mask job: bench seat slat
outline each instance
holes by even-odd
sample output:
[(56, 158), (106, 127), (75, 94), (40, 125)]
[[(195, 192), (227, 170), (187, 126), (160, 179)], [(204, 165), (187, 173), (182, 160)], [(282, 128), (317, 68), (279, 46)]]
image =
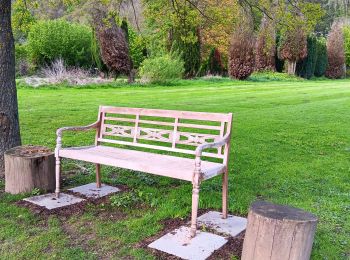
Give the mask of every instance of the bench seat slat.
[[(102, 164), (138, 171), (175, 178), (188, 181), (192, 181), (192, 177), (194, 169), (194, 159), (185, 158), (159, 154), (145, 152), (112, 147), (104, 146), (100, 146), (77, 147), (60, 149), (59, 154), (60, 157), (73, 159)], [(205, 161), (202, 161), (202, 171), (204, 179), (208, 179), (224, 172), (225, 168), (224, 164)]]

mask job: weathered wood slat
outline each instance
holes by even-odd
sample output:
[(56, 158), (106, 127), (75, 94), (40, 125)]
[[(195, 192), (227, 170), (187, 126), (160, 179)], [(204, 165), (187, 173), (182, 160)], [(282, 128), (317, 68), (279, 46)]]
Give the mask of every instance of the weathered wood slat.
[[(178, 122), (177, 125), (178, 127), (191, 128), (207, 130), (216, 130), (220, 131), (221, 130), (221, 126), (217, 126), (200, 124), (196, 124), (184, 123)], [(145, 120), (141, 119), (137, 122), (139, 122), (139, 124), (150, 124), (166, 126), (170, 126), (174, 127), (175, 125), (175, 123), (171, 122), (155, 121), (151, 120)], [(126, 122), (135, 123), (136, 121), (136, 119), (129, 118), (113, 117), (106, 116), (105, 118), (104, 116), (104, 120), (109, 121), (113, 121)]]
[[(98, 141), (100, 142), (104, 142), (109, 143), (122, 145), (139, 147), (144, 148), (155, 150), (165, 151), (178, 153), (195, 155), (195, 151), (178, 148), (175, 148), (163, 146), (158, 146), (140, 143), (134, 143), (118, 140), (99, 138)], [(222, 159), (224, 158), (224, 155), (219, 155), (216, 153), (203, 152), (202, 154), (204, 157), (208, 157)]]
[(196, 120), (209, 121), (216, 122), (214, 121), (219, 121), (219, 122), (223, 121), (227, 122), (231, 120), (230, 116), (227, 114), (216, 113), (194, 112), (188, 111), (166, 110), (149, 109), (141, 108), (135, 108), (117, 107), (101, 106), (100, 111), (105, 113), (126, 114), (139, 114), (139, 115), (159, 117), (172, 118), (178, 117), (182, 119)]
[[(167, 176), (188, 181), (192, 181), (192, 175), (195, 167), (193, 159), (177, 157), (166, 155), (130, 150), (104, 146), (90, 146), (92, 147), (71, 148), (61, 149), (59, 155), (68, 158), (96, 163), (134, 170), (146, 172), (164, 176)], [(224, 165), (217, 163), (203, 161), (201, 170), (204, 179), (208, 179), (220, 174), (224, 171)]]

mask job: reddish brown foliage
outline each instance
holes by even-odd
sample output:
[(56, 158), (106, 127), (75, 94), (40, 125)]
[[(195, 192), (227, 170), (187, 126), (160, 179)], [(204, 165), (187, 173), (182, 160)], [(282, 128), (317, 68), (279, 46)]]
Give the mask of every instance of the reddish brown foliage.
[(261, 26), (256, 43), (255, 62), (255, 70), (260, 71), (273, 70), (274, 72), (275, 68), (276, 43), (275, 29), (272, 22), (265, 17), (262, 19)]
[(344, 41), (343, 32), (341, 26), (337, 24), (334, 24), (330, 33), (327, 40), (328, 63), (328, 67), (325, 73), (326, 77), (334, 79), (340, 78), (344, 77), (345, 73), (345, 60), (344, 45)]
[(238, 26), (234, 32), (231, 40), (229, 52), (228, 70), (230, 77), (242, 80), (247, 78), (251, 75), (254, 70), (255, 64), (254, 51), (255, 41), (252, 28), (251, 23), (247, 22), (241, 22)]
[(126, 38), (122, 29), (118, 26), (113, 18), (107, 19), (107, 16), (105, 12), (97, 8), (94, 13), (94, 21), (95, 29), (98, 41), (99, 41), (102, 59), (105, 64), (109, 69), (117, 74), (131, 75), (132, 69), (132, 63), (129, 55), (129, 51), (128, 44)]
[(290, 61), (295, 62), (305, 58), (307, 55), (307, 37), (304, 31), (300, 28), (291, 28), (282, 36), (281, 43), (279, 50), (279, 56), (281, 59)]

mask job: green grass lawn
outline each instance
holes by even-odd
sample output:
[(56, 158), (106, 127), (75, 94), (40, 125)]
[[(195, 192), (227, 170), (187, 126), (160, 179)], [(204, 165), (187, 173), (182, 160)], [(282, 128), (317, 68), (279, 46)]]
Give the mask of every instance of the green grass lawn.
[[(229, 211), (238, 214), (247, 214), (250, 203), (258, 198), (302, 208), (319, 216), (319, 221), (312, 254), (312, 259), (350, 259), (350, 80), (328, 81), (262, 82), (241, 82), (225, 80), (197, 80), (179, 82), (170, 86), (132, 87), (128, 86), (77, 88), (20, 88), (18, 92), (22, 140), (24, 144), (38, 144), (55, 147), (55, 128), (72, 125), (86, 125), (96, 120), (98, 105), (106, 105), (215, 112), (233, 112), (234, 116), (229, 181)], [(84, 214), (65, 217), (56, 216), (46, 217), (33, 214), (27, 209), (14, 204), (26, 195), (13, 196), (3, 193), (4, 183), (0, 181), (0, 259), (83, 259), (120, 258), (153, 259), (153, 255), (148, 251), (137, 246), (139, 242), (158, 233), (162, 228), (162, 220), (170, 218), (185, 218), (189, 216), (191, 204), (191, 184), (160, 177), (108, 167), (103, 167), (103, 182), (115, 185), (127, 185), (132, 191), (119, 197), (114, 197), (114, 207), (109, 203), (88, 206)], [(217, 177), (203, 183), (200, 195), (200, 208), (214, 208), (219, 210), (221, 206), (221, 178)], [(75, 170), (76, 174), (65, 173), (65, 188), (79, 184), (90, 183), (94, 178), (92, 165), (75, 162), (65, 161), (64, 169)], [(68, 145), (82, 145), (93, 141), (92, 133), (74, 134), (64, 136), (64, 143)], [(83, 165), (88, 171), (79, 170)]]

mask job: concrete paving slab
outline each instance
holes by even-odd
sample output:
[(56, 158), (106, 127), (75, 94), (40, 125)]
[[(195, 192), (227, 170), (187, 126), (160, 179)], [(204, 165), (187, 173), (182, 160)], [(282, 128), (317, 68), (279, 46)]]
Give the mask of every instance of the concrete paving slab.
[(60, 196), (57, 200), (54, 194), (49, 194), (41, 195), (23, 199), (25, 201), (44, 207), (50, 210), (58, 208), (75, 204), (83, 201), (85, 200), (69, 194), (61, 193), (60, 192)]
[(116, 192), (121, 191), (118, 188), (103, 184), (102, 183), (101, 188), (97, 188), (96, 185), (96, 183), (91, 183), (85, 185), (69, 189), (69, 191), (75, 192), (90, 198), (100, 198)]
[(150, 244), (149, 247), (165, 252), (169, 254), (174, 255), (183, 259), (196, 260), (203, 260), (207, 258), (216, 250), (220, 248), (227, 242), (226, 238), (213, 234), (205, 232), (197, 232), (197, 234), (194, 238), (190, 239), (189, 237), (190, 231), (189, 227), (183, 226), (167, 234)]
[(228, 215), (227, 219), (222, 219), (222, 213), (220, 212), (210, 211), (199, 217), (198, 216), (197, 222), (198, 220), (198, 226), (204, 225), (217, 231), (217, 232), (229, 235), (233, 237), (237, 236), (240, 233), (246, 229), (247, 222), (247, 218), (237, 217), (239, 216)]

